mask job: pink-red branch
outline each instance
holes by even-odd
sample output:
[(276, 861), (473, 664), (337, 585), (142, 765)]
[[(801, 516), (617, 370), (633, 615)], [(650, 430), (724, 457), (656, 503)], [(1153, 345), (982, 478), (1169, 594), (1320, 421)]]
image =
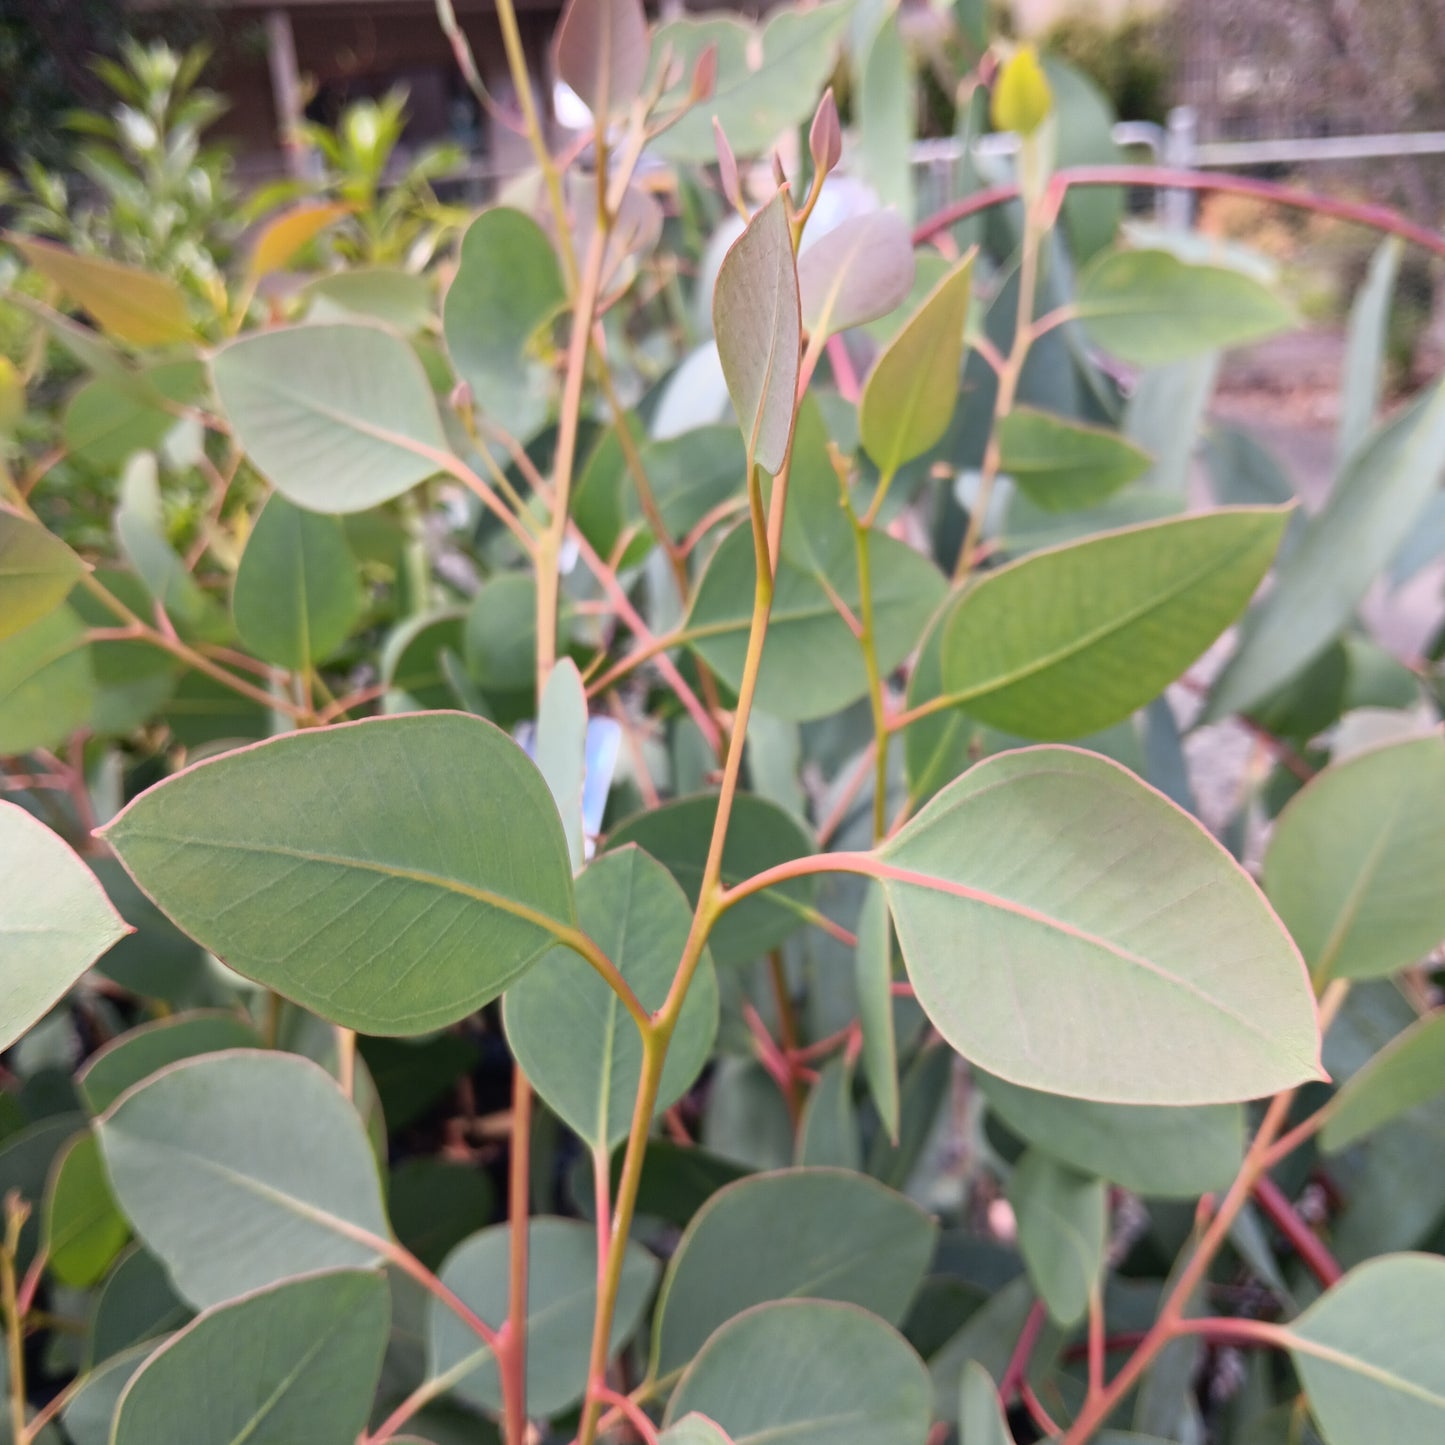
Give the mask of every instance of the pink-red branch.
[(1323, 1242), (1269, 1176), (1263, 1174), (1254, 1185), (1254, 1195), (1266, 1215), (1285, 1237), (1322, 1287), (1329, 1288), (1340, 1280), (1344, 1272)]

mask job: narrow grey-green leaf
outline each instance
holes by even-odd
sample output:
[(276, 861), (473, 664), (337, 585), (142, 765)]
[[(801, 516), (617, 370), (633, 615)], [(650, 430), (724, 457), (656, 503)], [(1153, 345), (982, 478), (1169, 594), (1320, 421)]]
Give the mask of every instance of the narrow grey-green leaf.
[(1270, 593), (1243, 623), (1238, 647), (1216, 682), (1207, 706), (1206, 721), (1247, 709), (1309, 663), (1345, 628), (1376, 578), (1412, 532), (1445, 472), (1445, 384), (1443, 380), (1375, 431), (1358, 446), (1324, 509), (1311, 521), (1280, 566)]
[(906, 299), (914, 281), (915, 263), (909, 226), (895, 210), (881, 210), (846, 219), (802, 250), (797, 261), (802, 323), (810, 335), (830, 335), (888, 315)]
[(1028, 407), (1015, 407), (999, 423), (1000, 467), (1038, 508), (1052, 512), (1078, 510), (1100, 505), (1122, 487), (1144, 475), (1152, 464), (1150, 456), (1116, 431), (1077, 422)]
[(79, 1387), (64, 1408), (61, 1416), (70, 1445), (111, 1445), (111, 1432), (117, 1405), (128, 1383), (158, 1346), (157, 1341), (150, 1340), (119, 1354), (106, 1358), (79, 1383)]
[(1294, 312), (1261, 283), (1236, 270), (1218, 266), (1185, 264), (1166, 251), (1118, 249), (1102, 252), (1079, 274), (1074, 309), (1094, 343), (1133, 365), (1158, 366), (1214, 350), (1260, 340), (1298, 324)]
[(279, 491), (297, 505), (320, 511), (343, 513), (363, 511), (400, 495), (438, 471), (447, 445), (430, 385), (415, 352), (395, 334), (371, 325), (337, 323), (306, 325), (262, 331), (225, 344), (214, 356), (213, 373), (219, 400), (238, 442)]
[(587, 697), (576, 663), (565, 657), (554, 666), (543, 689), (538, 706), (535, 754), (537, 765), (550, 790), (563, 823), (572, 871), (580, 870), (584, 860), (584, 835), (582, 810), (588, 719)]
[(1346, 1082), (1330, 1104), (1319, 1142), (1325, 1153), (1338, 1153), (1397, 1117), (1445, 1092), (1445, 1010), (1438, 1010), (1415, 1023), (1388, 1044)]
[(985, 575), (956, 602), (941, 643), (942, 690), (970, 715), (995, 728), (1028, 738), (1075, 738), (1114, 725), (1148, 702), (1195, 661), (1241, 612), (1268, 569), (1289, 517), (1286, 509), (1236, 508), (1134, 527), (1040, 552)]
[(1438, 1440), (1445, 1431), (1445, 1350), (1439, 1325), (1445, 1310), (1445, 1260), (1422, 1253), (1378, 1257), (1351, 1271), (1288, 1328), (1291, 1351), (1313, 1413), (1329, 1445), (1378, 1445), (1385, 1441), (1415, 1444)]
[[(527, 1399), (529, 1412), (544, 1416), (558, 1413), (581, 1398), (586, 1385), (597, 1288), (596, 1235), (592, 1227), (579, 1221), (544, 1217), (532, 1219), (529, 1226), (530, 1262), (527, 1315)], [(479, 1409), (498, 1412), (502, 1404), (500, 1380), (494, 1353), (445, 1305), (434, 1299), (429, 1302), (428, 1355), (430, 1375), (455, 1379), (454, 1395)], [(508, 1311), (510, 1226), (503, 1224), (480, 1231), (455, 1249), (443, 1266), (440, 1279), (485, 1322), (500, 1329)], [(620, 1349), (638, 1328), (656, 1279), (657, 1262), (637, 1244), (627, 1246), (611, 1337), (612, 1350)]]
[(177, 1014), (139, 1025), (115, 1038), (92, 1055), (77, 1075), (76, 1084), (88, 1107), (97, 1114), (104, 1112), (128, 1089), (168, 1065), (197, 1055), (237, 1048), (259, 1047), (262, 1039), (250, 1022), (240, 1014), (217, 1011), (201, 1011)]
[(339, 1271), (292, 1280), (204, 1313), (154, 1353), (125, 1387), (115, 1419), (111, 1445), (152, 1445), (181, 1440), (198, 1445), (352, 1445), (366, 1426), (379, 1376), (391, 1317), (389, 1289), (380, 1274)]
[(857, 54), (854, 69), (858, 87), (853, 101), (857, 128), (857, 147), (850, 154), (850, 165), (885, 205), (897, 207), (904, 218), (913, 217), (914, 173), (911, 150), (915, 137), (917, 107), (910, 45), (896, 8), (883, 8), (864, 53)]
[[(506, 991), (505, 1020), (509, 1043), (531, 1081), (552, 1109), (592, 1147), (610, 1148), (627, 1135), (642, 1071), (642, 1044), (636, 1024), (609, 985), (577, 954), (558, 947)], [(634, 845), (606, 852), (584, 870), (577, 882), (577, 904), (583, 928), (610, 958), (645, 1009), (655, 1011), (666, 1000), (691, 927), (692, 909), (668, 870)], [(718, 993), (711, 957), (704, 954), (673, 1033), (654, 1111), (666, 1109), (691, 1086), (707, 1062), (718, 1025)]]
[(1445, 737), (1435, 734), (1373, 749), (1325, 769), (1290, 801), (1276, 823), (1263, 864), (1264, 887), (1318, 979), (1383, 977), (1418, 960), (1445, 938), (1445, 894), (1439, 885), (1445, 865)]
[(871, 883), (858, 920), (855, 971), (862, 1039), (862, 1059), (865, 1077), (883, 1125), (892, 1141), (897, 1144), (899, 1132), (899, 1091), (897, 1049), (892, 996), (891, 926), (886, 897), (881, 887)]
[(1343, 470), (1353, 452), (1374, 427), (1384, 381), (1389, 322), (1404, 244), (1399, 236), (1385, 236), (1372, 256), (1366, 277), (1351, 306), (1344, 361), (1340, 382), (1340, 407), (1336, 440), (1336, 467)]
[(732, 1318), (713, 1334), (687, 1371), (668, 1405), (669, 1423), (695, 1410), (716, 1421), (736, 1445), (766, 1445), (785, 1440), (791, 1445), (924, 1445), (931, 1421), (931, 1392), (927, 1371), (907, 1342), (882, 1320), (853, 1305), (815, 1300), (785, 1300), (758, 1306)]
[(1007, 1192), (1017, 1220), (1019, 1243), (1030, 1278), (1053, 1318), (1062, 1325), (1073, 1326), (1086, 1315), (1091, 1292), (1098, 1286), (1104, 1260), (1107, 1230), (1106, 1188), (1102, 1180), (1083, 1175), (1035, 1150), (1028, 1150), (1016, 1164)]
[(866, 381), (858, 408), (861, 445), (884, 476), (891, 476), (904, 463), (923, 454), (941, 440), (951, 420), (958, 395), (966, 324), (971, 290), (973, 256), (971, 252), (946, 273), (880, 355)]
[(669, 1374), (689, 1362), (717, 1327), (755, 1305), (786, 1298), (830, 1299), (860, 1305), (892, 1323), (901, 1321), (929, 1263), (936, 1235), (934, 1223), (909, 1199), (862, 1175), (835, 1169), (791, 1169), (751, 1176), (718, 1190), (689, 1223), (667, 1269), (655, 1316), (653, 1356), (659, 1374)]
[(1147, 1197), (1194, 1200), (1202, 1194), (1225, 1190), (1237, 1174), (1243, 1153), (1245, 1134), (1243, 1110), (1236, 1104), (1183, 1107), (1105, 1104), (1027, 1089), (977, 1069), (974, 1075), (992, 1110), (1013, 1133), (1062, 1162)]
[(549, 238), (530, 216), (512, 208), (496, 207), (483, 212), (468, 228), (460, 249), (457, 271), (445, 298), (442, 317), (447, 345), (459, 377), (468, 384), (476, 407), (514, 436), (525, 441), (546, 419), (548, 389), (546, 372), (533, 354), (533, 341), (543, 326), (566, 303), (566, 289), (557, 256)]
[(959, 1445), (1013, 1445), (1013, 1438), (1006, 1421), (996, 1385), (988, 1371), (975, 1360), (969, 1360), (964, 1367), (961, 1384), (959, 1416)]
[(570, 865), (560, 819), (542, 778), (513, 740), (482, 719), (455, 712), (370, 720), (281, 737), (191, 767), (136, 798), (104, 832), (135, 880), (180, 927), (233, 967), (334, 1021), (374, 1034), (415, 1034), (443, 1027), (495, 998), (553, 944), (557, 930), (575, 923)]
[(844, 1056), (838, 1055), (824, 1064), (809, 1095), (803, 1112), (796, 1153), (796, 1161), (800, 1166), (833, 1167), (856, 1172), (861, 1166), (861, 1140), (852, 1095), (852, 1065)]
[(131, 931), (88, 868), (62, 839), (17, 804), (0, 801), (0, 931), (0, 1048), (6, 1049), (38, 1022), (99, 957)]
[(646, 16), (639, 0), (569, 0), (559, 22), (554, 41), (557, 74), (600, 119), (626, 110), (642, 89), (648, 67), (649, 41)]
[(278, 493), (266, 502), (249, 536), (235, 578), (232, 603), (236, 627), (246, 645), (261, 659), (289, 669), (308, 669), (330, 657), (347, 639), (365, 607), (357, 563), (347, 544), (344, 527), (338, 519), (299, 509)]
[(116, 1198), (143, 1241), (163, 1260), (181, 1293), (197, 1307), (206, 1307), (307, 1270), (334, 1267), (369, 1267), (379, 1260), (388, 1231), (374, 1155), (358, 1115), (325, 1071), (307, 1059), (272, 1051), (233, 1050), (173, 1064), (124, 1095), (95, 1125)]
[(723, 259), (714, 290), (713, 317), (720, 361), (737, 417), (752, 460), (772, 475), (779, 471), (791, 437), (800, 360), (800, 303), (792, 240), (781, 191), (757, 212)]
[(58, 608), (87, 567), (68, 546), (40, 525), (0, 505), (0, 642), (38, 621)]
[(1102, 1102), (1184, 1105), (1255, 1098), (1321, 1075), (1315, 1001), (1300, 955), (1247, 874), (1200, 825), (1116, 763), (1076, 749), (1049, 746), (998, 755), (975, 766), (939, 794), (876, 854), (870, 869), (884, 881), (907, 968), (921, 1005), (948, 1042), (980, 1066), (1018, 1084)]

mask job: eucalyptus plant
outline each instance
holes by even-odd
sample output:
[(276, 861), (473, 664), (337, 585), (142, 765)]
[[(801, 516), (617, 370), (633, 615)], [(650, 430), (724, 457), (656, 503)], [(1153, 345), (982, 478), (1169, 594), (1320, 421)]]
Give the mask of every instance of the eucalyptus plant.
[[(382, 1445), (387, 1442), (901, 1445), (1190, 1441), (1426, 1445), (1445, 1427), (1444, 1036), (1434, 968), (1445, 929), (1445, 759), (1438, 655), (1395, 660), (1358, 623), (1369, 590), (1416, 573), (1439, 551), (1445, 383), (1384, 414), (1382, 353), (1402, 245), (1445, 243), (1393, 214), (1243, 180), (1211, 179), (1389, 231), (1353, 311), (1334, 486), (1309, 517), (1258, 440), (1206, 419), (1219, 354), (1296, 322), (1257, 262), (1121, 222), (1119, 188), (1167, 179), (1078, 149), (1108, 128), (1085, 82), (1024, 49), (985, 57), (994, 123), (1019, 137), (1015, 165), (916, 226), (896, 208), (838, 214), (844, 158), (889, 153), (875, 129), (847, 138), (826, 82), (845, 43), (865, 80), (911, 64), (895, 33), (836, 0), (751, 23), (718, 14), (648, 25), (638, 0), (570, 0), (551, 59), (596, 120), (589, 151), (548, 149), (510, 0), (497, 3), (535, 174), (476, 219), (441, 266), (287, 274), (347, 209), (309, 202), (271, 217), (208, 315), (169, 279), (29, 237), (8, 240), (50, 299), (23, 301), (37, 336), (7, 412), (0, 531), (0, 1167), (6, 1426), (16, 1445)], [(115, 479), (109, 535), (78, 524), (63, 459), (81, 447)], [(1249, 751), (1225, 805), (1200, 806), (1189, 759), (1224, 735)], [(57, 350), (89, 373), (59, 418), (28, 411)], [(1205, 431), (1214, 505), (1185, 507), (1192, 456)], [(440, 8), (468, 77), (478, 73), (447, 5)], [(797, 159), (768, 152), (793, 127)]]

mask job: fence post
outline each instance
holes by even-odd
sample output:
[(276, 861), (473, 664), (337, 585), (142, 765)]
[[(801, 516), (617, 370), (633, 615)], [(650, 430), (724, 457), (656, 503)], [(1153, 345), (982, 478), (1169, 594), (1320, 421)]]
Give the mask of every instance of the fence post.
[[(1164, 164), (1171, 169), (1195, 170), (1198, 124), (1197, 111), (1191, 106), (1175, 106), (1168, 113), (1162, 157)], [(1162, 221), (1171, 230), (1187, 230), (1193, 225), (1194, 197), (1188, 190), (1165, 190), (1161, 199)]]

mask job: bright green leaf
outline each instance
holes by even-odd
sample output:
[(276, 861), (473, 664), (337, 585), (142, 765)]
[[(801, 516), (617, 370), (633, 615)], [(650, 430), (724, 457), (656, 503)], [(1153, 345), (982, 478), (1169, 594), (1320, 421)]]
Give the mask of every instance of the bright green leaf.
[(388, 1234), (374, 1155), (357, 1113), (324, 1070), (304, 1058), (274, 1051), (236, 1050), (178, 1062), (126, 1093), (96, 1125), (115, 1197), (142, 1240), (163, 1260), (182, 1295), (201, 1308), (312, 1269), (374, 1266)]
[[(581, 1398), (586, 1384), (596, 1300), (596, 1235), (592, 1227), (579, 1221), (543, 1217), (530, 1220), (526, 1390), (529, 1413), (552, 1416)], [(502, 1405), (500, 1380), (493, 1352), (446, 1306), (434, 1299), (429, 1303), (428, 1354), (430, 1374), (456, 1379), (455, 1396), (479, 1408), (496, 1412)], [(510, 1226), (502, 1224), (481, 1231), (451, 1253), (441, 1271), (442, 1281), (488, 1324), (500, 1329), (508, 1311)], [(611, 1340), (612, 1350), (620, 1349), (638, 1328), (657, 1275), (656, 1261), (638, 1245), (627, 1245)]]
[(0, 642), (0, 756), (25, 754), (38, 748), (56, 748), (88, 723), (96, 698), (96, 685), (86, 641), (86, 628), (74, 610), (63, 605)]
[(48, 1269), (57, 1281), (73, 1288), (87, 1288), (99, 1282), (129, 1238), (129, 1227), (117, 1209), (106, 1178), (98, 1145), (92, 1133), (81, 1134), (62, 1152), (51, 1174), (45, 1198), (45, 1246)]
[(0, 1051), (9, 1047), (44, 1016), (97, 959), (130, 931), (86, 866), (63, 840), (21, 807), (0, 800), (0, 941)]
[(1000, 467), (1035, 506), (1050, 512), (1079, 510), (1100, 505), (1122, 487), (1144, 475), (1152, 462), (1148, 455), (1117, 432), (1073, 421), (1028, 407), (1015, 407), (999, 423)]
[(1098, 755), (1067, 748), (1034, 748), (988, 758), (943, 790), (876, 854), (907, 968), (920, 1003), (946, 1040), (980, 1067), (1018, 1084), (1102, 1102), (1184, 1105), (1256, 1098), (1321, 1075), (1315, 1003), (1300, 956), (1247, 874), (1201, 826), (1120, 766)]
[(718, 1423), (737, 1445), (762, 1445), (785, 1438), (792, 1445), (924, 1445), (931, 1421), (931, 1393), (927, 1372), (909, 1345), (885, 1322), (853, 1305), (815, 1300), (785, 1300), (756, 1307), (731, 1319), (713, 1334), (682, 1379), (668, 1406), (669, 1423), (695, 1410)]
[(232, 602), (236, 627), (244, 642), (261, 659), (289, 669), (309, 669), (328, 658), (346, 641), (366, 606), (355, 560), (347, 544), (344, 527), (336, 518), (302, 510), (277, 493), (267, 500), (251, 531), (236, 574)]
[(1138, 526), (1040, 552), (985, 575), (956, 601), (940, 645), (944, 692), (980, 722), (1019, 736), (1047, 739), (1076, 738), (1114, 725), (1151, 700), (1201, 655), (1243, 609), (1268, 568), (1289, 516), (1286, 510), (1239, 508)]
[(1318, 979), (1380, 977), (1419, 960), (1445, 938), (1445, 893), (1439, 884), (1445, 868), (1445, 739), (1437, 733), (1368, 751), (1327, 768), (1290, 801), (1278, 819), (1263, 862), (1264, 887)]
[(781, 191), (751, 219), (724, 259), (714, 288), (713, 320), (721, 366), (750, 458), (767, 472), (775, 475), (782, 466), (792, 433), (800, 359), (800, 298), (792, 242)]
[(933, 1222), (909, 1199), (862, 1175), (842, 1170), (809, 1168), (754, 1175), (720, 1189), (691, 1220), (669, 1264), (658, 1303), (654, 1327), (654, 1362), (660, 1374), (669, 1374), (689, 1362), (718, 1327), (754, 1305), (789, 1298), (828, 1299), (862, 1306), (894, 1324), (902, 1320), (932, 1256), (936, 1232)]
[(36, 622), (59, 607), (86, 569), (82, 560), (61, 541), (37, 523), (0, 506), (0, 643)]
[(381, 1275), (338, 1270), (286, 1282), (202, 1314), (152, 1355), (124, 1390), (115, 1422), (111, 1445), (151, 1445), (180, 1440), (195, 1445), (353, 1445), (369, 1417), (390, 1323), (389, 1290)]
[(1185, 264), (1166, 251), (1117, 249), (1101, 253), (1078, 276), (1075, 311), (1094, 343), (1132, 365), (1148, 367), (1163, 365), (1217, 349), (1244, 345), (1292, 328), (1298, 321), (1292, 310), (1264, 285), (1236, 270), (1218, 266)]
[(945, 435), (957, 401), (972, 280), (973, 256), (971, 252), (946, 273), (880, 355), (866, 381), (859, 406), (860, 438), (865, 451), (885, 477), (891, 476), (904, 463), (930, 450)]
[(1092, 1291), (1098, 1286), (1104, 1260), (1108, 1218), (1106, 1187), (1101, 1179), (1088, 1177), (1056, 1162), (1040, 1151), (1030, 1150), (1016, 1164), (1007, 1193), (1017, 1221), (1019, 1244), (1031, 1279), (1052, 1316), (1060, 1325), (1074, 1325), (1085, 1316)]
[(537, 960), (575, 919), (565, 837), (546, 785), (520, 748), (497, 728), (473, 716), (441, 713), (371, 720), (285, 736), (192, 767), (141, 795), (104, 831), (131, 875), (185, 931), (233, 967), (330, 1019), (371, 1033), (416, 1034), (454, 1022), (496, 996)]
[[(627, 1135), (642, 1071), (642, 1045), (637, 1026), (609, 985), (579, 955), (558, 947), (506, 992), (505, 1017), (508, 1039), (520, 1064), (547, 1104), (592, 1147), (610, 1148)], [(583, 928), (612, 960), (645, 1009), (655, 1011), (665, 1002), (690, 931), (692, 908), (666, 869), (636, 846), (607, 851), (583, 871), (577, 883), (577, 904)], [(708, 1060), (717, 1027), (717, 987), (711, 959), (706, 954), (690, 988), (671, 1041), (654, 1112), (668, 1107), (690, 1087)]]
[(418, 358), (401, 338), (378, 327), (358, 324), (314, 324), (262, 331), (228, 343), (214, 356), (213, 371), (219, 400), (240, 445), (281, 493), (298, 506), (335, 513), (360, 512), (404, 493), (442, 468), (447, 446), (430, 386)]

